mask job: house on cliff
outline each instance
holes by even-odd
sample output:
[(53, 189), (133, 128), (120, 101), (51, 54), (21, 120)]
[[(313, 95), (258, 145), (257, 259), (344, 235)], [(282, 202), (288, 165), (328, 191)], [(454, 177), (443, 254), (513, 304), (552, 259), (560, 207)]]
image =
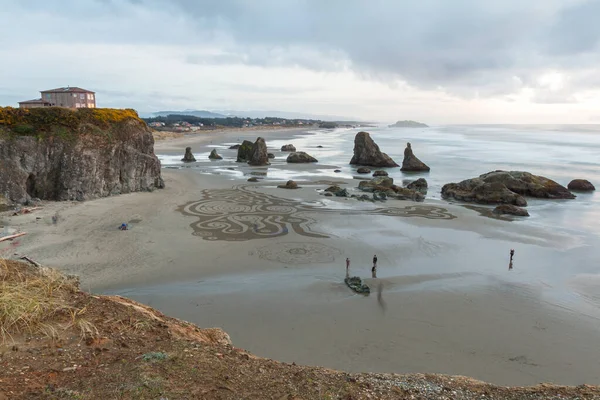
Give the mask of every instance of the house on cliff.
[(96, 108), (96, 103), (95, 92), (77, 87), (63, 87), (49, 90), (41, 91), (41, 98), (19, 102), (19, 108), (27, 108), (50, 107), (50, 106), (72, 108)]

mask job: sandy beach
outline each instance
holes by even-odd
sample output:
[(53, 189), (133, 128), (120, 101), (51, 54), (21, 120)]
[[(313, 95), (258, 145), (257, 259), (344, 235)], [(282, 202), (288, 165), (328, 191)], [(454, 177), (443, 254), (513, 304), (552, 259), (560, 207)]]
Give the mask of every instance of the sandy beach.
[[(333, 169), (338, 165), (299, 165), (291, 168), (301, 190), (276, 189), (277, 181), (245, 182), (268, 168), (224, 165), (203, 163), (197, 165), (162, 169), (166, 188), (152, 193), (134, 193), (79, 203), (48, 203), (31, 214), (3, 217), (3, 225), (28, 233), (16, 242), (1, 244), (0, 251), (15, 258), (22, 255), (81, 277), (82, 287), (93, 292), (124, 295), (204, 327), (219, 326), (230, 334), (234, 344), (263, 357), (352, 371), (427, 372), (465, 375), (503, 385), (526, 385), (544, 382), (575, 384), (600, 382), (599, 314), (594, 282), (580, 277), (568, 280), (569, 292), (559, 265), (587, 258), (580, 236), (505, 220), (486, 218), (474, 210), (434, 199), (421, 203), (398, 201), (374, 204), (321, 196), (320, 192), (332, 182), (354, 188), (359, 182), (346, 172), (335, 178), (319, 178), (316, 170)], [(206, 155), (214, 145), (222, 145), (219, 151), (229, 159), (235, 154), (226, 145), (262, 135), (268, 140), (290, 140), (305, 131), (229, 131), (158, 141), (154, 149), (158, 155), (180, 157), (188, 145), (199, 155)], [(343, 283), (346, 256), (351, 259), (350, 273), (363, 277), (372, 287), (383, 286), (382, 303), (375, 294), (367, 297), (352, 294)], [(370, 259), (376, 253), (379, 259), (378, 278), (370, 278)], [(508, 273), (508, 250), (517, 247), (515, 269)], [(129, 223), (129, 231), (118, 231), (120, 223)], [(277, 161), (285, 156), (274, 149)], [(58, 215), (58, 223), (52, 224), (52, 215)]]

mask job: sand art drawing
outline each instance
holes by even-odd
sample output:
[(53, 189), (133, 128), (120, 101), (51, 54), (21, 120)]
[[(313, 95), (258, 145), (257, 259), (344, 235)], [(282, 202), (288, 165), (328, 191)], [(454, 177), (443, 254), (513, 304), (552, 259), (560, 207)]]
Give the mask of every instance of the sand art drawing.
[(341, 251), (336, 248), (318, 243), (302, 242), (283, 242), (281, 243), (276, 243), (258, 248), (259, 257), (266, 260), (275, 261), (287, 264), (303, 264), (326, 263), (330, 263), (334, 261), (336, 256), (341, 255)]
[(228, 189), (207, 189), (202, 192), (203, 198), (181, 206), (177, 209), (185, 215), (197, 218), (191, 225), (193, 234), (207, 240), (241, 241), (284, 236), (292, 231), (303, 236), (317, 238), (327, 238), (328, 236), (313, 231), (311, 227), (316, 221), (313, 215), (323, 213), (335, 213), (345, 215), (381, 215), (405, 217), (418, 217), (430, 219), (452, 219), (457, 218), (442, 207), (423, 205), (413, 205), (402, 207), (382, 207), (369, 210), (343, 210), (328, 208), (322, 202), (307, 203), (278, 197), (252, 191), (244, 184)]

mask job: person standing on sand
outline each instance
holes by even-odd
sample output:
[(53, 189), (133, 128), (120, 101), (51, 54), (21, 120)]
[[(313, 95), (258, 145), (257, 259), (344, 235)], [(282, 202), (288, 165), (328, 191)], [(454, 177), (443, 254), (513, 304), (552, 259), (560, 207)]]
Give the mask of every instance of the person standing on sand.
[(376, 269), (377, 267), (377, 263), (378, 259), (376, 255), (374, 255), (373, 258), (373, 269)]
[(350, 259), (348, 258), (346, 258), (346, 276), (350, 275), (349, 274)]

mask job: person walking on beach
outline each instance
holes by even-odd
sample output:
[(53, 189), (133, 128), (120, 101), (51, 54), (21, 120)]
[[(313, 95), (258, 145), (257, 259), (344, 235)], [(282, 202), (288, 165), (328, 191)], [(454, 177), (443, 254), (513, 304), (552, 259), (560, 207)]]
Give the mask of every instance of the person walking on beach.
[(513, 261), (514, 253), (515, 253), (514, 249), (511, 249), (510, 252), (509, 270), (509, 271), (513, 269)]
[(349, 276), (349, 272), (350, 260), (349, 258), (346, 258), (346, 276)]

